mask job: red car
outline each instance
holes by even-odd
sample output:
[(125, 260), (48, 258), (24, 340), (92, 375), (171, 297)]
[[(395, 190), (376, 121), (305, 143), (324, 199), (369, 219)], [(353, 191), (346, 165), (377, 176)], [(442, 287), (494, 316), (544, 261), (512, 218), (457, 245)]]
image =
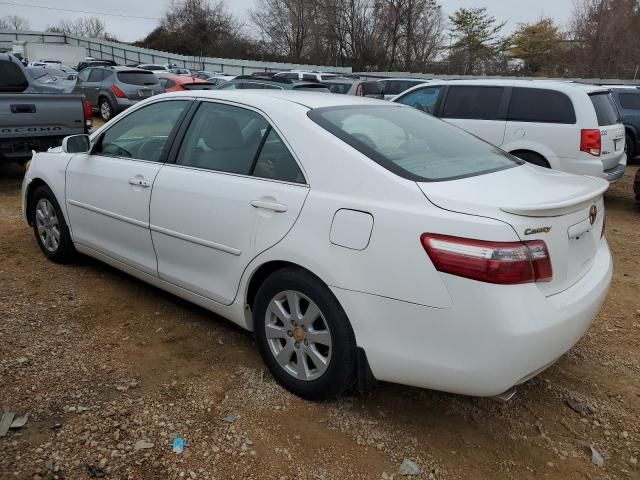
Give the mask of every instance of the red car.
[(159, 77), (159, 81), (165, 92), (169, 92), (191, 90), (209, 90), (214, 88), (214, 84), (191, 76), (175, 75), (163, 75)]

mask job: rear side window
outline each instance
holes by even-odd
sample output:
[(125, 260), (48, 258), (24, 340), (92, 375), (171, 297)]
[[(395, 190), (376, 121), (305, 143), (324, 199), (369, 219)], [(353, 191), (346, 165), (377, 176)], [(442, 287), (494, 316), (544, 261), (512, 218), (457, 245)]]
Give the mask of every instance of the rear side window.
[(613, 125), (619, 122), (619, 117), (617, 109), (609, 93), (607, 92), (601, 92), (603, 93), (590, 94), (589, 96), (595, 109), (599, 126)]
[(118, 72), (117, 75), (119, 81), (126, 84), (141, 86), (155, 85), (159, 83), (157, 77), (151, 72), (125, 72)]
[(500, 119), (500, 107), (504, 89), (503, 87), (482, 86), (451, 86), (447, 93), (443, 109), (442, 117), (449, 118), (488, 120), (496, 120)]
[(98, 68), (96, 69), (91, 69), (88, 80), (90, 82), (101, 82), (105, 77), (105, 72), (106, 71)]
[(363, 154), (390, 171), (404, 178), (416, 181), (441, 181), (468, 177), (493, 172), (517, 166), (522, 162), (491, 145), (449, 124), (412, 108), (397, 105), (393, 106), (351, 106), (320, 108), (312, 110), (308, 113), (309, 118)]
[(303, 74), (303, 80), (308, 81), (317, 81), (317, 77), (315, 75), (309, 74)]
[(353, 84), (347, 83), (335, 83), (331, 83), (325, 84), (330, 91), (331, 93), (342, 94), (346, 94), (350, 89), (352, 85)]
[(304, 183), (305, 179), (301, 171), (292, 155), (277, 133), (270, 127), (269, 132), (261, 150), (254, 168), (253, 175), (257, 177), (296, 183)]
[(620, 93), (618, 96), (620, 104), (623, 109), (636, 110), (640, 110), (640, 93)]
[(424, 82), (420, 81), (400, 80), (386, 80), (381, 82), (384, 87), (384, 95), (397, 95), (419, 84)]
[(545, 89), (523, 88), (513, 88), (512, 90), (507, 119), (511, 121), (548, 123), (575, 124), (576, 120), (574, 108), (572, 103), (568, 96), (560, 92)]
[(28, 82), (20, 67), (14, 62), (4, 60), (0, 62), (0, 92), (22, 92), (28, 88)]

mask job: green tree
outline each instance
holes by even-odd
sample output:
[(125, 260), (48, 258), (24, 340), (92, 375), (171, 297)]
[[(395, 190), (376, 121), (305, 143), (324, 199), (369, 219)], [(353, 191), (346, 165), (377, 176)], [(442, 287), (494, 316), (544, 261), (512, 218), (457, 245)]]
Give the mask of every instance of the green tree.
[(498, 23), (495, 17), (488, 15), (486, 7), (480, 8), (460, 8), (449, 18), (451, 35), (453, 42), (450, 53), (450, 61), (458, 62), (458, 68), (465, 74), (472, 74), (486, 69), (487, 63), (492, 61), (509, 47), (509, 39), (502, 37), (500, 33), (506, 22)]
[(543, 18), (536, 22), (529, 24), (520, 24), (512, 39), (513, 47), (511, 51), (512, 56), (524, 60), (525, 64), (525, 71), (530, 74), (549, 73), (553, 73), (558, 63), (563, 47), (564, 41), (564, 37), (559, 28), (551, 18)]

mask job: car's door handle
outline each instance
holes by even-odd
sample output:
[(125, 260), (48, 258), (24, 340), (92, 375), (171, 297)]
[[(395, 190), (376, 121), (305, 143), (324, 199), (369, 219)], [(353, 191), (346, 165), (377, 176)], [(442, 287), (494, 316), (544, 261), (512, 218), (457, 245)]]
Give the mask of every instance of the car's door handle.
[(254, 200), (249, 203), (254, 207), (258, 208), (275, 211), (276, 212), (287, 212), (287, 206), (280, 203), (262, 200)]
[(130, 184), (136, 186), (146, 187), (150, 187), (151, 183), (143, 178), (138, 176), (129, 179), (128, 182)]

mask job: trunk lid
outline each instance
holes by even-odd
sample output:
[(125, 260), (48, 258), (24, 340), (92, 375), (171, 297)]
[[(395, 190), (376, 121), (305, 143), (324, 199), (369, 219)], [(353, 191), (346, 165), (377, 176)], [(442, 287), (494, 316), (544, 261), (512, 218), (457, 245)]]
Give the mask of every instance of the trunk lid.
[(598, 178), (572, 175), (528, 165), (521, 166), (493, 173), (456, 180), (439, 182), (418, 182), (419, 186), (429, 201), (441, 208), (461, 213), (492, 218), (509, 223), (521, 241), (540, 240), (546, 242), (553, 268), (553, 279), (549, 282), (540, 282), (536, 284), (545, 295), (549, 296), (567, 289), (583, 277), (591, 268), (597, 250), (600, 244), (604, 218), (604, 205), (602, 196), (609, 186), (608, 182)]
[(625, 143), (625, 132), (624, 125), (621, 123), (619, 113), (609, 91), (602, 91), (589, 94), (590, 99), (594, 107), (601, 135), (601, 153), (600, 158), (603, 164), (603, 170), (609, 170), (616, 167), (619, 163), (624, 153)]

